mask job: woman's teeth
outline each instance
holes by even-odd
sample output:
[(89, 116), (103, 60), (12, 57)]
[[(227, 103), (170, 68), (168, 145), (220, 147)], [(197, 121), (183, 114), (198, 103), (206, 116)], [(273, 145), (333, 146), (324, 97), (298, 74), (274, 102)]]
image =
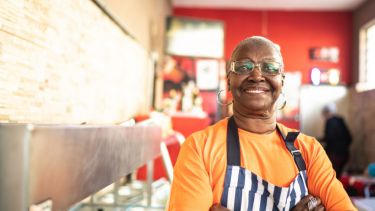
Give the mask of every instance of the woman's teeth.
[(247, 93), (255, 93), (256, 94), (262, 93), (266, 92), (263, 90), (253, 89), (249, 89), (244, 91)]

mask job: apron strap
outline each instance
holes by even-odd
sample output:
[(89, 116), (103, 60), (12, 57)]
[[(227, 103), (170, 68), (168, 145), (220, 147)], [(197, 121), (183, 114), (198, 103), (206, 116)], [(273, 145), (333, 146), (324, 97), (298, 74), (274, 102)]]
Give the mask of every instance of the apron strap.
[(228, 121), (227, 132), (227, 165), (236, 166), (240, 166), (240, 146), (239, 141), (238, 128), (234, 120), (234, 118), (235, 117), (231, 116)]
[(288, 132), (286, 138), (285, 136), (279, 128), (277, 125), (277, 129), (278, 131), (281, 135), (288, 150), (292, 155), (297, 166), (300, 172), (306, 170), (306, 166), (301, 153), (294, 145), (294, 143), (296, 139), (299, 134), (299, 132)]
[[(239, 141), (238, 128), (234, 120), (234, 116), (231, 116), (228, 121), (227, 132), (227, 165), (236, 166), (240, 166), (240, 145)], [(301, 171), (306, 170), (306, 166), (301, 153), (294, 145), (294, 142), (299, 134), (299, 132), (288, 132), (287, 136), (284, 135), (277, 125), (276, 127), (278, 132), (282, 137), (288, 150), (292, 155), (297, 166), (300, 172)]]

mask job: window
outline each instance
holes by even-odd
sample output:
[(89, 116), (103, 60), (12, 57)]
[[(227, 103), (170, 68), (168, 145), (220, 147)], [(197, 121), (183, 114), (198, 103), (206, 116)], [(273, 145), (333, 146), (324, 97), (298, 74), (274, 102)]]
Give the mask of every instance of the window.
[(167, 54), (180, 56), (193, 57), (222, 58), (224, 54), (224, 23), (220, 21), (209, 20), (205, 20), (190, 18), (172, 16), (167, 19), (167, 32), (166, 34), (167, 38), (166, 49)]
[(366, 25), (361, 29), (360, 34), (360, 52), (359, 57), (360, 55), (359, 66), (359, 82), (356, 87), (358, 91), (364, 91), (372, 89), (375, 89), (375, 59), (374, 61), (375, 55), (375, 20), (370, 23), (371, 24)]

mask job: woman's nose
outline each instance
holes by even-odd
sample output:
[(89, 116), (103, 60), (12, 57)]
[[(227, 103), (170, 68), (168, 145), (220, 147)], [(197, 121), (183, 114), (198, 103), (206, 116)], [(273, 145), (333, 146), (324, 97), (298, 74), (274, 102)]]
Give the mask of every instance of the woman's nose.
[(258, 81), (263, 81), (265, 80), (262, 74), (262, 72), (260, 66), (256, 65), (253, 70), (252, 70), (248, 76), (248, 78), (247, 79), (251, 81), (260, 82)]

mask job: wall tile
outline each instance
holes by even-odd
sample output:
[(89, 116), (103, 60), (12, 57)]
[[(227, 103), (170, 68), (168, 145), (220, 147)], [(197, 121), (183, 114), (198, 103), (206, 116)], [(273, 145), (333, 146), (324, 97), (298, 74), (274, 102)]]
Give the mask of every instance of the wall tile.
[(106, 123), (110, 124), (122, 122), (140, 113), (147, 112), (150, 107), (150, 89), (152, 89), (150, 57), (146, 49), (135, 40), (127, 35), (90, 0), (77, 1), (73, 0), (64, 1), (1, 1), (0, 8), (0, 122), (62, 123)]

